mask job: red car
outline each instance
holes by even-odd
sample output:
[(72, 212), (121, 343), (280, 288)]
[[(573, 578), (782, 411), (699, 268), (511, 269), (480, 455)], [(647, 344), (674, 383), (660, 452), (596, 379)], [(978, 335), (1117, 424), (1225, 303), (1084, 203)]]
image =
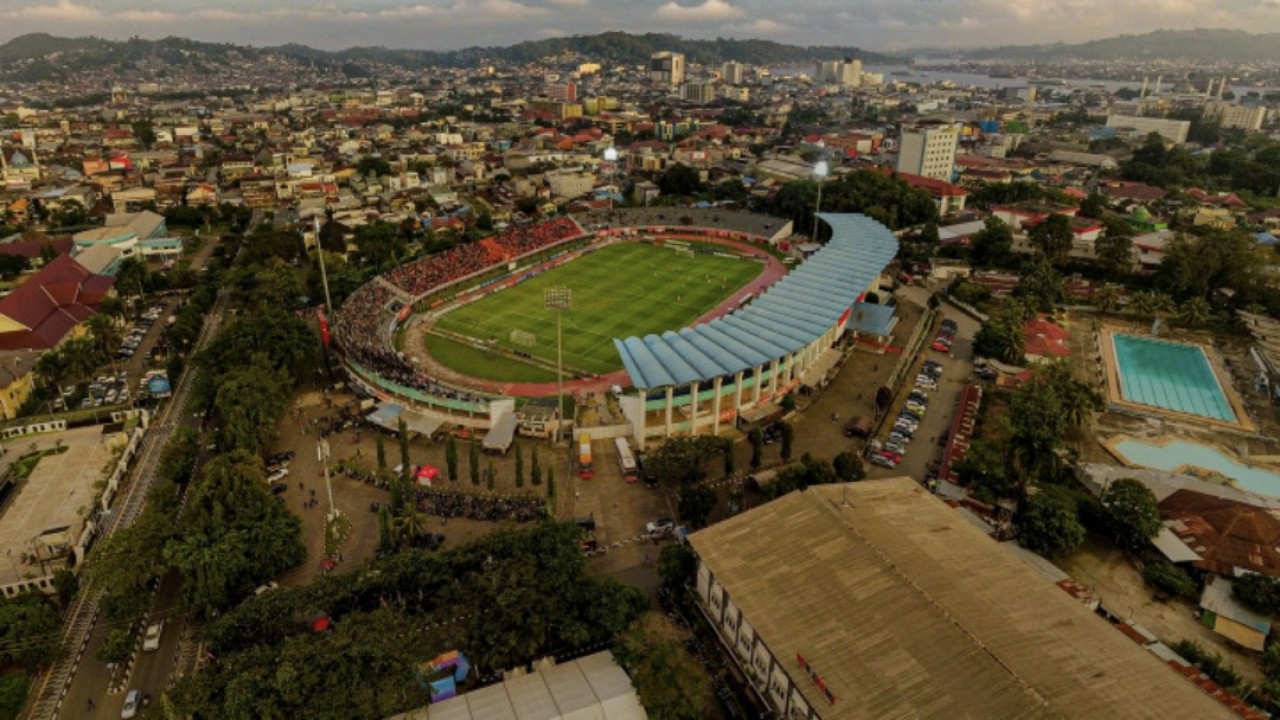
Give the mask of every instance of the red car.
[(878, 454), (885, 459), (891, 461), (896, 465), (902, 461), (902, 456), (889, 450), (881, 450)]

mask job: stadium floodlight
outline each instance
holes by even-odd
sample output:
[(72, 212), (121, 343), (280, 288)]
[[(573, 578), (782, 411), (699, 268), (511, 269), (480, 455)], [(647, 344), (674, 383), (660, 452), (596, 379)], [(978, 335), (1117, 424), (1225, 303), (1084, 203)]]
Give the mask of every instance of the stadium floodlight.
[(561, 431), (564, 422), (563, 403), (562, 328), (562, 316), (565, 311), (571, 310), (572, 300), (572, 294), (570, 288), (563, 286), (552, 286), (545, 289), (544, 300), (545, 307), (556, 312), (557, 322), (557, 398), (558, 404), (557, 415), (559, 419), (556, 425), (555, 436), (555, 442), (559, 442), (562, 436)]
[(818, 226), (819, 221), (817, 216), (820, 211), (822, 189), (825, 179), (829, 174), (829, 163), (825, 160), (819, 160), (814, 167), (813, 172), (818, 184), (817, 193), (817, 199), (815, 207), (815, 214), (813, 220), (812, 241), (816, 243)]
[[(611, 146), (604, 150), (603, 155), (604, 161), (612, 164), (610, 171), (611, 186), (616, 184), (616, 164), (620, 155), (615, 147)], [(613, 193), (611, 190), (610, 195), (609, 209), (613, 209)]]

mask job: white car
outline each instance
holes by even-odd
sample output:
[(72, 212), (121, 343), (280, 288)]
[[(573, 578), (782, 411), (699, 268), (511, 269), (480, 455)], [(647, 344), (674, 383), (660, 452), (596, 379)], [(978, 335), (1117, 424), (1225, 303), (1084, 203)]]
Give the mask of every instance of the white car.
[(163, 620), (159, 622), (149, 625), (146, 630), (142, 647), (144, 652), (153, 652), (159, 649), (164, 624)]
[(650, 534), (661, 533), (665, 533), (674, 529), (674, 523), (671, 519), (663, 518), (650, 522), (646, 524), (646, 532)]
[(921, 374), (915, 380), (915, 386), (930, 391), (936, 390), (937, 386), (936, 381), (931, 377)]
[(122, 708), (121, 715), (122, 720), (130, 720), (136, 717), (140, 706), (141, 696), (140, 690), (134, 689), (127, 694)]
[(279, 586), (277, 582), (273, 580), (274, 581), (269, 581), (255, 589), (254, 595), (260, 595), (271, 590), (278, 588)]
[(269, 475), (268, 475), (266, 479), (268, 483), (275, 482), (282, 480), (289, 475), (289, 469), (283, 467), (276, 470)]

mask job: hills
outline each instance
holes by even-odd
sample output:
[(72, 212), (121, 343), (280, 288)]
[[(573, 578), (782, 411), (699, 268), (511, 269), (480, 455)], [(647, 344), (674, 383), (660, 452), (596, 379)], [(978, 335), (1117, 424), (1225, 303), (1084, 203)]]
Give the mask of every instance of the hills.
[(1274, 62), (1280, 55), (1280, 33), (1253, 34), (1244, 31), (1220, 29), (1197, 29), (1184, 31), (1163, 30), (1137, 35), (1125, 34), (1115, 37), (1075, 44), (1062, 43), (1020, 46), (1013, 45), (964, 51), (961, 55), (972, 60), (1108, 61), (1127, 60), (1198, 60), (1208, 62), (1230, 62), (1237, 63)]
[(577, 57), (614, 63), (635, 64), (645, 63), (652, 53), (662, 50), (683, 52), (690, 62), (713, 64), (732, 60), (759, 65), (787, 65), (852, 56), (869, 63), (892, 61), (890, 57), (852, 47), (800, 47), (764, 40), (744, 39), (689, 40), (671, 34), (610, 32), (598, 34), (528, 41), (507, 47), (474, 47), (449, 51), (360, 47), (334, 52), (293, 44), (262, 48), (228, 44), (200, 42), (176, 37), (153, 40), (134, 38), (121, 42), (94, 37), (66, 38), (41, 33), (19, 36), (0, 46), (0, 61), (19, 65), (0, 73), (16, 80), (56, 79), (62, 72), (88, 68), (130, 70), (140, 63), (171, 65), (188, 69), (209, 65), (220, 66), (269, 58), (357, 74), (380, 65), (414, 70), (432, 67), (463, 67), (486, 63), (524, 63), (561, 58), (567, 60)]

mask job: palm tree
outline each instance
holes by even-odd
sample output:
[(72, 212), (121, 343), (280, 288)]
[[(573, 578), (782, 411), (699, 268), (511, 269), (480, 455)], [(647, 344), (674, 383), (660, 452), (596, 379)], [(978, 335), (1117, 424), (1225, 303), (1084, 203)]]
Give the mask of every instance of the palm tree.
[(1179, 322), (1185, 326), (1193, 328), (1201, 327), (1207, 323), (1211, 313), (1211, 308), (1209, 304), (1204, 298), (1197, 296), (1189, 299), (1182, 304), (1176, 317)]
[(1165, 293), (1152, 293), (1152, 312), (1158, 318), (1163, 318), (1175, 313), (1177, 309), (1177, 304), (1171, 296)]
[(406, 506), (401, 514), (392, 519), (392, 536), (396, 544), (403, 547), (410, 547), (417, 546), (428, 534), (428, 522), (426, 514), (410, 506)]
[(1142, 321), (1154, 315), (1155, 301), (1154, 293), (1148, 292), (1140, 292), (1132, 295), (1128, 304), (1127, 309), (1135, 315)]
[(100, 312), (90, 317), (85, 323), (91, 335), (97, 352), (102, 360), (109, 359), (118, 348), (121, 342), (123, 333), (115, 319), (105, 313)]
[(1108, 284), (1101, 287), (1093, 296), (1093, 301), (1100, 311), (1105, 314), (1113, 311), (1118, 307), (1120, 296), (1119, 291), (1116, 286)]

